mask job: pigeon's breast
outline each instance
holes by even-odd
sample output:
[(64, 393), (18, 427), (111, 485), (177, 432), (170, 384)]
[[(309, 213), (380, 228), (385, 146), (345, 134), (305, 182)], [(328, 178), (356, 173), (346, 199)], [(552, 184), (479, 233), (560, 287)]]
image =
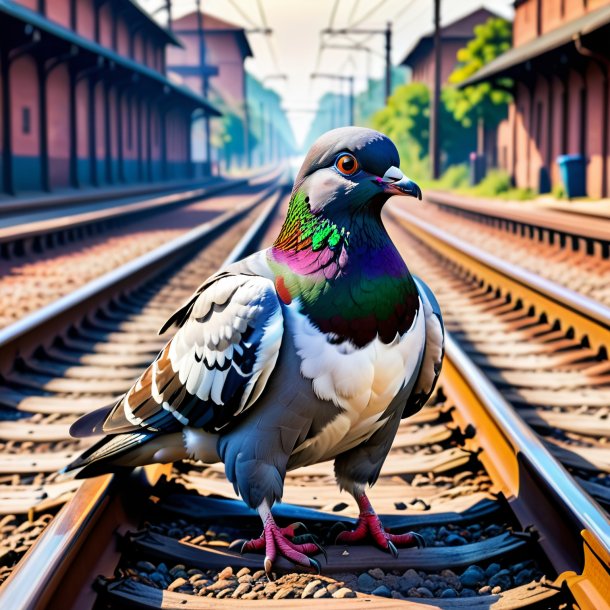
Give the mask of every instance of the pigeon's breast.
[(425, 322), (421, 307), (410, 328), (404, 334), (397, 334), (393, 341), (384, 344), (378, 337), (363, 347), (357, 347), (348, 341), (336, 342), (332, 334), (321, 332), (306, 316), (299, 313), (297, 302), (285, 308), (286, 330), (291, 333), (300, 362), (300, 370), (303, 377), (311, 381), (313, 390), (318, 398), (329, 401), (341, 409), (340, 413), (313, 437), (309, 438), (296, 448), (293, 454), (295, 464), (304, 465), (329, 459), (365, 441), (385, 423), (389, 414), (386, 410), (396, 395), (412, 377), (418, 374), (420, 359), (425, 343)]

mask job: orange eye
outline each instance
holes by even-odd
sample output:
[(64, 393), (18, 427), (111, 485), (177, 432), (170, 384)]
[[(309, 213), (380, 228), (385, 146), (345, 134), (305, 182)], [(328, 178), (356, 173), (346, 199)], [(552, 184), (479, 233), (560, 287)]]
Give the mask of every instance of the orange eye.
[(354, 174), (359, 170), (359, 166), (358, 162), (354, 156), (346, 153), (339, 156), (336, 161), (335, 165), (339, 172), (345, 175), (350, 176)]

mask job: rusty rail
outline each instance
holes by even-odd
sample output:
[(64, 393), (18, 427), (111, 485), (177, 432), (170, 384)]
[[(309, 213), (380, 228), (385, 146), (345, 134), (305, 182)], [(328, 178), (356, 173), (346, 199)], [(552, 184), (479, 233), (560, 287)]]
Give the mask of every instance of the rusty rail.
[(425, 197), (427, 201), (443, 209), (479, 222), (507, 230), (513, 233), (554, 244), (558, 243), (563, 247), (567, 246), (577, 252), (583, 243), (589, 254), (599, 253), (607, 259), (610, 255), (610, 221), (590, 214), (552, 209), (537, 210), (507, 203), (499, 205), (497, 201), (481, 199), (472, 199), (441, 191), (427, 191)]
[[(481, 371), (471, 361), (452, 338), (448, 335), (443, 375), (443, 388), (456, 403), (457, 413), (453, 416), (465, 428), (469, 425), (476, 427), (476, 446), (484, 449), (478, 456), (509, 502), (524, 529), (534, 527), (540, 543), (554, 567), (560, 573), (559, 582), (566, 583), (582, 610), (598, 610), (605, 607), (610, 589), (610, 522), (599, 505), (583, 491), (560, 463), (552, 456), (539, 439)], [(475, 448), (473, 441), (466, 439), (466, 447), (470, 444)]]
[[(95, 594), (90, 588), (83, 586), (87, 574), (96, 575), (95, 569), (100, 565), (113, 561), (117, 552), (112, 540), (113, 532), (125, 522), (131, 507), (122, 500), (122, 490), (138, 488), (140, 497), (145, 498), (155, 482), (168, 470), (169, 466), (152, 466), (139, 470), (141, 476), (126, 480), (124, 476), (108, 475), (86, 481), (43, 533), (0, 589), (0, 607), (15, 609), (24, 608), (69, 607), (80, 608), (92, 605)], [(32, 349), (46, 335), (56, 335), (60, 326), (71, 322), (91, 307), (93, 303), (102, 301), (119, 292), (135, 277), (141, 282), (144, 274), (149, 276), (160, 271), (173, 261), (182, 257), (262, 202), (268, 200), (260, 215), (225, 261), (224, 266), (250, 253), (264, 226), (270, 221), (285, 190), (273, 186), (250, 204), (224, 214), (220, 217), (125, 265), (32, 316), (0, 333), (0, 347), (3, 353), (15, 354), (25, 349)]]

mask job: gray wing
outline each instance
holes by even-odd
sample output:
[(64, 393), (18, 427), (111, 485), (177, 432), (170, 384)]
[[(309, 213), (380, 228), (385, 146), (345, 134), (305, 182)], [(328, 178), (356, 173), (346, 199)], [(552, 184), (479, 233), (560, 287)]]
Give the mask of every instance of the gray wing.
[(221, 272), (203, 285), (187, 303), (171, 317), (164, 329), (171, 323), (178, 323), (179, 329), (155, 360), (117, 404), (103, 423), (103, 433), (110, 434), (146, 429), (157, 432), (167, 432), (190, 426), (216, 431), (225, 426), (254, 403), (262, 391), (276, 363), (283, 334), (283, 316), (273, 282), (260, 276), (239, 273)]
[(436, 298), (428, 286), (420, 278), (414, 277), (423, 306), (426, 328), (426, 342), (422, 361), (417, 379), (403, 411), (402, 418), (408, 417), (421, 409), (433, 393), (437, 381), (440, 374), (444, 355), (444, 345), (445, 331), (440, 307)]

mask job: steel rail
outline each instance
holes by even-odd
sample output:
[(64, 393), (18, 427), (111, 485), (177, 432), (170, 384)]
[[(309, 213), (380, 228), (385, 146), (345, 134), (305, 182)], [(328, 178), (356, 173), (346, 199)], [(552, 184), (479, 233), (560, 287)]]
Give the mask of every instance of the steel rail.
[[(201, 225), (161, 246), (97, 278), (5, 328), (0, 329), (0, 372), (11, 366), (16, 357), (26, 355), (41, 345), (40, 329), (45, 325), (52, 323), (55, 332), (70, 325), (78, 311), (82, 311), (103, 296), (108, 297), (119, 292), (137, 277), (139, 281), (157, 271), (161, 263), (168, 264), (184, 254), (188, 250), (220, 231), (269, 197), (278, 188), (273, 184), (254, 200), (236, 207)], [(50, 334), (46, 340), (51, 340)]]
[(114, 220), (167, 208), (171, 206), (184, 205), (201, 198), (208, 197), (247, 184), (247, 179), (240, 179), (211, 184), (203, 187), (160, 196), (91, 211), (69, 214), (47, 219), (28, 222), (21, 224), (0, 228), (0, 243), (13, 242), (32, 238), (64, 230), (68, 230), (96, 223)]
[[(53, 607), (83, 607), (74, 603), (81, 593), (70, 589), (70, 584), (83, 586), (83, 576), (96, 567), (99, 560), (108, 561), (112, 552), (107, 550), (114, 527), (120, 526), (116, 513), (123, 514), (125, 507), (121, 505), (120, 491), (125, 485), (125, 476), (106, 475), (85, 481), (22, 559), (11, 575), (0, 588), (0, 607), (14, 610)], [(125, 279), (133, 278), (135, 274), (154, 265), (157, 273), (169, 256), (173, 260), (184, 255), (214, 231), (237, 219), (265, 199), (270, 199), (258, 218), (244, 235), (223, 263), (223, 267), (248, 254), (265, 226), (271, 219), (282, 198), (284, 189), (273, 188), (255, 202), (223, 215), (224, 219), (207, 223), (185, 235), (87, 285), (80, 299), (63, 299), (65, 308), (73, 315), (75, 304), (91, 303), (93, 295), (104, 300), (108, 286), (123, 286)], [(27, 331), (37, 330), (40, 335), (50, 328), (55, 330), (53, 314), (58, 315), (62, 309), (58, 306), (44, 316), (30, 316)], [(139, 483), (150, 488), (172, 465), (155, 465), (142, 469), (146, 483)], [(86, 538), (102, 523), (102, 533), (95, 538), (101, 548)], [(58, 605), (56, 595), (61, 587), (62, 602)], [(6, 338), (0, 350), (11, 344)], [(140, 494), (146, 496), (146, 489), (142, 489)]]
[(416, 236), (452, 261), (459, 264), (481, 278), (487, 279), (505, 294), (510, 293), (514, 299), (518, 298), (535, 307), (537, 311), (560, 321), (565, 329), (572, 327), (578, 335), (587, 337), (591, 346), (598, 350), (607, 350), (610, 345), (610, 308), (581, 294), (505, 261), (462, 240), (441, 229), (410, 214), (405, 210), (394, 205), (390, 207), (388, 212)]
[(582, 610), (599, 610), (606, 607), (610, 591), (610, 521), (600, 506), (581, 488), (484, 374), (463, 351), (449, 334), (446, 339), (446, 356), (443, 368), (442, 386), (446, 395), (456, 402), (458, 412), (455, 417), (465, 429), (469, 424), (476, 428), (476, 439), (466, 439), (466, 446), (483, 450), (478, 455), (494, 481), (505, 496), (525, 530), (533, 526), (538, 537), (538, 541), (559, 574), (558, 582), (567, 584)]
[(529, 228), (533, 238), (532, 230), (536, 230), (541, 238), (546, 233), (560, 235), (564, 240), (567, 236), (573, 240), (583, 239), (588, 242), (597, 242), (601, 245), (605, 255), (609, 254), (610, 222), (601, 216), (567, 209), (561, 210), (555, 208), (539, 210), (508, 203), (498, 206), (496, 201), (488, 200), (470, 200), (453, 194), (440, 191), (427, 191), (425, 199), (431, 203), (454, 213), (462, 212), (470, 216), (491, 219), (500, 223), (506, 223), (515, 227), (519, 226)]

